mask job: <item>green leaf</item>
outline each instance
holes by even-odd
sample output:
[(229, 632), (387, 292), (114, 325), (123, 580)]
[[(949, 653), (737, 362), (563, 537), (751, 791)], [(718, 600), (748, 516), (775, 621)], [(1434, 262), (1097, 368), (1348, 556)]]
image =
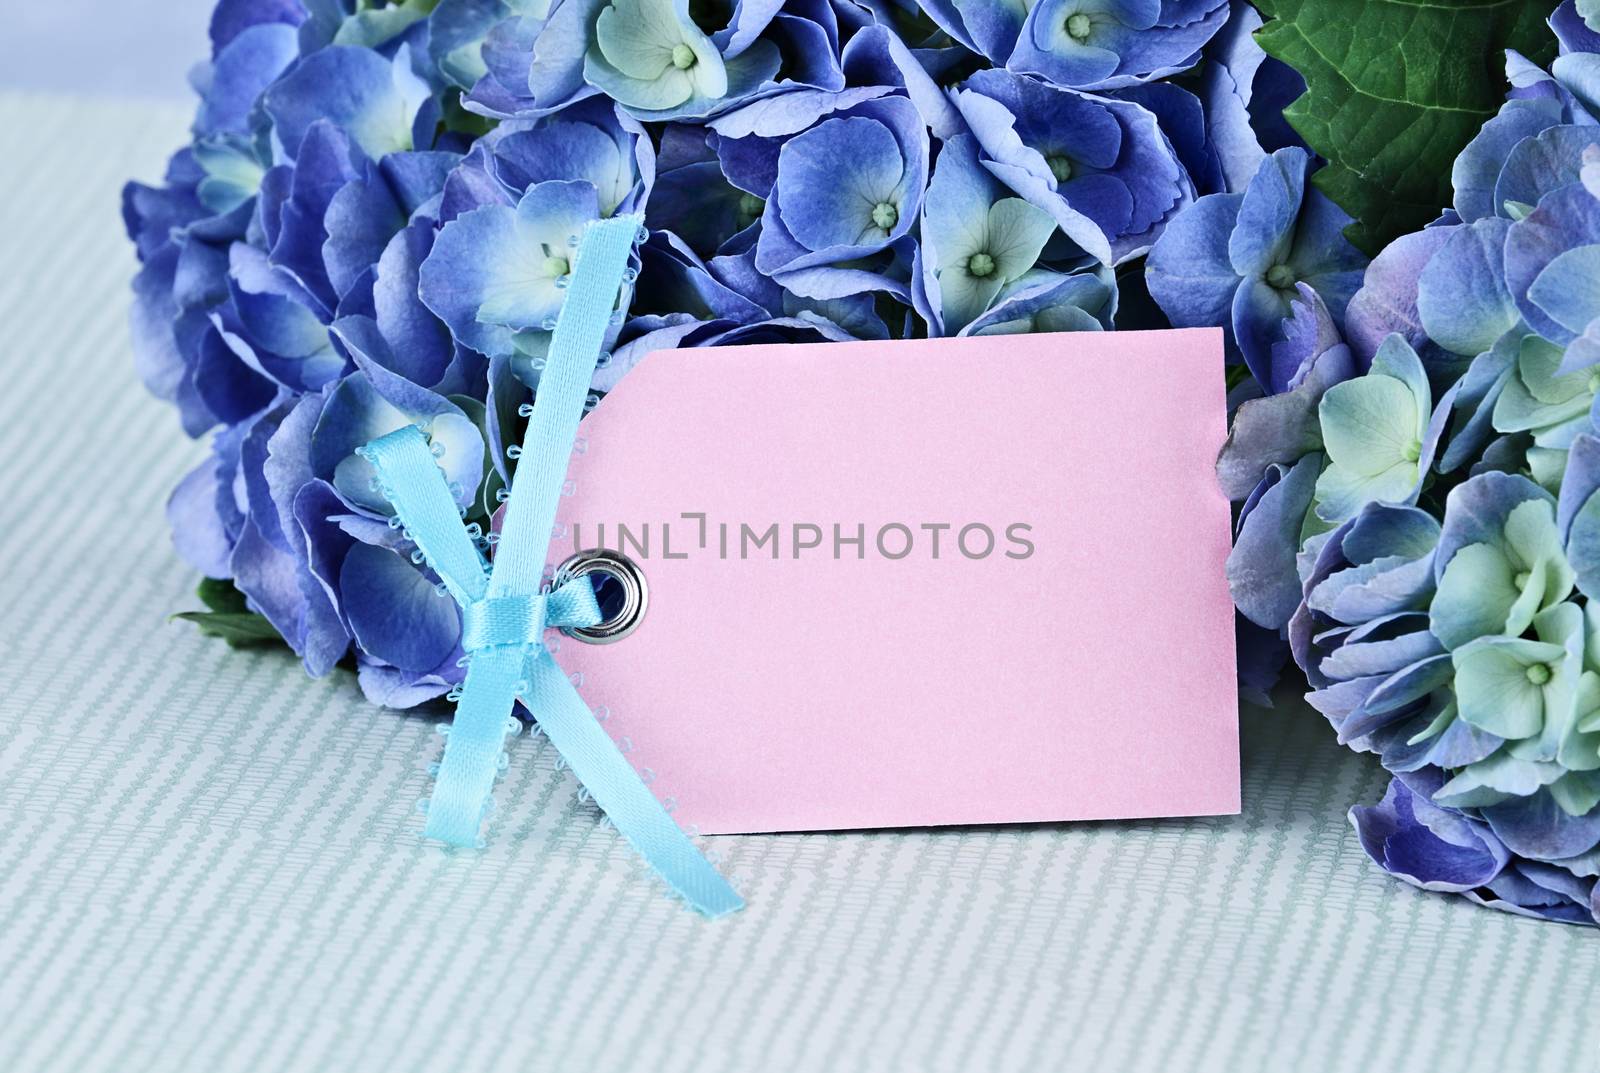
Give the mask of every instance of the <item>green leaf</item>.
[(249, 610), (245, 597), (229, 580), (204, 578), (197, 588), (197, 595), (208, 610), (175, 613), (171, 618), (196, 623), (203, 635), (224, 639), (230, 646), (238, 648), (266, 645), (287, 645), (267, 618)]
[(1358, 247), (1374, 255), (1394, 237), (1420, 229), (1452, 202), (1451, 171), (1456, 156), (1500, 106), (1505, 95), (1504, 49), (1513, 48), (1540, 64), (1554, 55), (1555, 42), (1544, 21), (1558, 4), (1551, 0), (1258, 0), (1255, 5), (1271, 19), (1255, 36), (1265, 52), (1295, 68), (1306, 79), (1307, 91), (1283, 112), (1311, 148), (1329, 162), (1313, 178), (1318, 188), (1355, 218), (1345, 235)]

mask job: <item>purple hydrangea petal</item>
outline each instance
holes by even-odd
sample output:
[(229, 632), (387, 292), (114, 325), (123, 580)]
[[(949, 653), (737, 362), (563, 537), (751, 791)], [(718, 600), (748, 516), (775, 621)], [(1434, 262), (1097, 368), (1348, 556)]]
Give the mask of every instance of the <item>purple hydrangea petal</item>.
[(1401, 237), (1390, 244), (1368, 265), (1360, 288), (1350, 300), (1344, 320), (1346, 338), (1363, 366), (1368, 365), (1385, 339), (1392, 333), (1399, 332), (1426, 362), (1430, 352), (1430, 341), (1422, 325), (1417, 305), (1420, 276), (1432, 258), (1450, 238), (1455, 228), (1435, 227)]
[(1588, 852), (1600, 843), (1600, 808), (1580, 817), (1571, 816), (1561, 809), (1546, 790), (1526, 797), (1516, 798), (1481, 809), (1483, 816), (1497, 836), (1514, 852), (1523, 856), (1546, 860), (1569, 857)]
[[(1425, 890), (1463, 892), (1486, 885), (1504, 870), (1511, 855), (1497, 837), (1483, 824), (1456, 813), (1439, 810), (1414, 793), (1399, 779), (1392, 779), (1383, 800), (1376, 806), (1353, 808), (1349, 814), (1362, 845), (1372, 859), (1390, 873)], [(1419, 811), (1433, 821), (1431, 825), (1418, 818)]]
[(1320, 467), (1320, 455), (1303, 457), (1291, 467), (1272, 466), (1266, 479), (1267, 489), (1248, 512), (1241, 515), (1239, 531), (1226, 565), (1229, 587), (1237, 607), (1245, 617), (1263, 627), (1274, 629), (1285, 627), (1299, 605), (1302, 593), (1295, 558), (1299, 535), (1310, 505)]

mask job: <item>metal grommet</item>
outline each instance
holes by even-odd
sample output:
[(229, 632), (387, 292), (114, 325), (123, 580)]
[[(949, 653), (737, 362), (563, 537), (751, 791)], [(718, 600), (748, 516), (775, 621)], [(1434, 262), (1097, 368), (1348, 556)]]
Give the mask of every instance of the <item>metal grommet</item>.
[(623, 606), (615, 616), (593, 627), (564, 627), (562, 633), (587, 644), (611, 644), (630, 636), (641, 623), (648, 607), (648, 588), (644, 574), (633, 561), (621, 553), (601, 548), (579, 552), (562, 563), (555, 571), (553, 584), (557, 586), (589, 574), (600, 573), (615, 579), (623, 590)]

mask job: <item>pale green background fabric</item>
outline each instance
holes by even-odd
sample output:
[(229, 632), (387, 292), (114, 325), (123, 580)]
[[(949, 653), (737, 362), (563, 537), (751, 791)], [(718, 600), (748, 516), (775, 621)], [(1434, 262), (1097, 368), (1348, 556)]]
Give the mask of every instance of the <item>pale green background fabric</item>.
[[(192, 603), (193, 574), (170, 551), (161, 507), (171, 486), (204, 453), (134, 381), (124, 325), (133, 258), (119, 231), (116, 190), (125, 175), (154, 180), (188, 118), (181, 109), (0, 94), (0, 835), (0, 1071), (375, 1070), (817, 1071), (1120, 1070), (1588, 1070), (1600, 1062), (1600, 933), (1506, 916), (1400, 885), (1369, 865), (1344, 819), (1348, 804), (1375, 800), (1383, 783), (1373, 764), (1337, 748), (1325, 723), (1305, 708), (1245, 714), (1243, 815), (1238, 818), (715, 839), (751, 905), (736, 917), (708, 925), (669, 900), (536, 742), (517, 741), (491, 846), (459, 855), (420, 842), (412, 803), (427, 791), (436, 717), (375, 709), (344, 673), (313, 682), (283, 653), (239, 654), (164, 616)], [(475, 905), (477, 930), (453, 931), (445, 908)]]

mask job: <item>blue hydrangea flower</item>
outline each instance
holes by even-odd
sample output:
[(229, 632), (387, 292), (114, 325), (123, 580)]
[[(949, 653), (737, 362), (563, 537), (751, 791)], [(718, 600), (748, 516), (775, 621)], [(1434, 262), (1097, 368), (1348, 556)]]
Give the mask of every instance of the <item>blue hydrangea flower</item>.
[(1299, 283), (1308, 284), (1339, 319), (1359, 285), (1366, 260), (1342, 235), (1350, 218), (1307, 183), (1311, 162), (1306, 151), (1288, 147), (1268, 156), (1243, 194), (1209, 194), (1175, 217), (1151, 249), (1146, 273), (1150, 292), (1176, 326), (1222, 324), (1258, 382), (1267, 380), (1272, 343), (1282, 338), (1282, 324)]
[(1051, 215), (1065, 235), (1102, 263), (1119, 263), (1144, 253), (1168, 220), (1193, 200), (1194, 186), (1152, 112), (1131, 102), (1100, 98), (995, 70), (976, 72), (954, 98), (977, 139), (985, 168), (1023, 198)]
[(1030, 9), (1006, 65), (1014, 70), (1039, 76), (1058, 84), (1083, 88), (1115, 88), (1169, 75), (1193, 67), (1203, 46), (1224, 22), (1229, 11), (1224, 0), (1042, 0)]
[(515, 12), (482, 34), (479, 56), (483, 73), (464, 99), (465, 107), (487, 116), (520, 119), (546, 116), (600, 94), (644, 121), (701, 120), (760, 98), (802, 87), (835, 92), (845, 87), (839, 58), (843, 33), (838, 9), (824, 0), (729, 5), (724, 9), (688, 5), (680, 0), (554, 0), (549, 5), (519, 4)]
[(562, 290), (570, 273), (570, 258), (585, 224), (601, 217), (597, 191), (587, 182), (551, 181), (532, 186), (514, 208), (490, 204), (445, 223), (419, 271), (419, 292), (423, 301), (448, 325), (458, 340), (487, 355), (505, 357), (513, 352), (516, 333), (552, 330), (562, 303)]
[(1189, 69), (1198, 61), (1200, 50), (1228, 17), (1228, 0), (1037, 0), (932, 0), (923, 7), (956, 40), (995, 63), (1058, 85), (1084, 89), (1110, 89), (1129, 86)]
[[(1351, 747), (1374, 752), (1396, 777), (1382, 804), (1351, 811), (1365, 848), (1383, 868), (1425, 889), (1454, 892), (1504, 910), (1570, 922), (1600, 922), (1600, 616), (1591, 601), (1600, 584), (1600, 445), (1594, 416), (1600, 383), (1600, 199), (1600, 135), (1592, 89), (1599, 41), (1577, 5), (1564, 4), (1551, 19), (1563, 51), (1549, 73), (1509, 55), (1511, 96), (1454, 163), (1454, 206), (1424, 231), (1398, 239), (1372, 261), (1342, 320), (1356, 374), (1321, 392), (1317, 436), (1305, 435), (1303, 385), (1284, 390), (1279, 352), (1250, 364), (1264, 398), (1241, 406), (1219, 469), (1237, 493), (1272, 459), (1244, 508), (1229, 573), (1241, 611), (1286, 638), (1313, 691), (1309, 698)], [(1168, 287), (1157, 264), (1165, 244), (1208, 199), (1170, 225), (1151, 258), (1151, 292), (1194, 302), (1200, 283)]]
[(886, 266), (906, 259), (928, 176), (929, 137), (920, 113), (907, 97), (883, 94), (835, 111), (828, 103), (814, 116), (805, 105), (786, 114), (786, 124), (805, 124), (776, 138), (755, 136), (740, 141), (759, 143), (726, 150), (743, 151), (756, 158), (739, 166), (735, 173), (769, 175), (754, 266), (785, 288), (806, 297), (826, 299), (876, 288), (905, 296), (905, 287)]
[(923, 218), (917, 295), (932, 334), (957, 334), (989, 310), (1006, 289), (1018, 283), (1032, 270), (1057, 225), (1047, 212), (1007, 192), (979, 162), (976, 139), (962, 134), (947, 142), (929, 188)]
[(1562, 603), (1571, 592), (1575, 577), (1564, 555), (1553, 498), (1533, 482), (1513, 474), (1483, 474), (1452, 491), (1437, 559), (1438, 592), (1430, 608), (1430, 630), (1452, 650), (1486, 635), (1521, 636), (1541, 612)]

